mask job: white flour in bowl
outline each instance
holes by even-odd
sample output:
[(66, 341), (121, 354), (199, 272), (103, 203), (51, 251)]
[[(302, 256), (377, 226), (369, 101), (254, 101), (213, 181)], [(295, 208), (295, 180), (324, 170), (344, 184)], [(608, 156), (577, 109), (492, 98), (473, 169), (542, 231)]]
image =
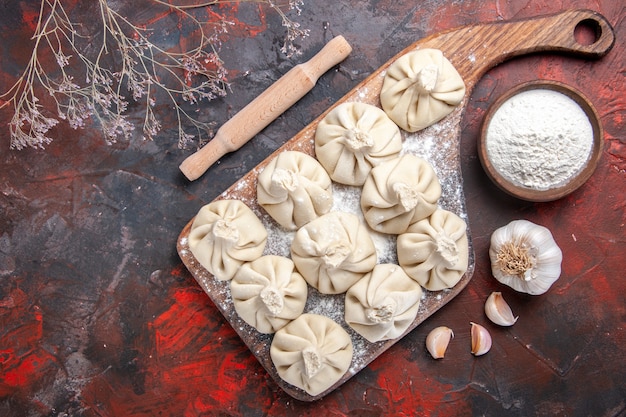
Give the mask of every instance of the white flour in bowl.
[(515, 95), (507, 100), (497, 109), (488, 126), (485, 141), (488, 157), (495, 169), (507, 180), (515, 185), (538, 190), (547, 190), (564, 185), (584, 168), (590, 157), (593, 143), (593, 129), (588, 117), (581, 107), (573, 99), (562, 93), (548, 89), (531, 89)]

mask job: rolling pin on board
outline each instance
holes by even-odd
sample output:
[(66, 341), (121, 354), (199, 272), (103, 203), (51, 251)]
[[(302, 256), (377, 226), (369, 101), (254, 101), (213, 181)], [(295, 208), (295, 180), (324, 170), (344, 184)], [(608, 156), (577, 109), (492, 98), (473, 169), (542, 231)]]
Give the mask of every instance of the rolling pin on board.
[(215, 136), (202, 148), (184, 160), (179, 167), (183, 174), (192, 181), (202, 176), (210, 166), (227, 153), (237, 150), (311, 90), (321, 76), (331, 68), (345, 59), (350, 53), (352, 49), (343, 36), (337, 36), (330, 41), (313, 57), (309, 61), (297, 65), (289, 71), (219, 128)]

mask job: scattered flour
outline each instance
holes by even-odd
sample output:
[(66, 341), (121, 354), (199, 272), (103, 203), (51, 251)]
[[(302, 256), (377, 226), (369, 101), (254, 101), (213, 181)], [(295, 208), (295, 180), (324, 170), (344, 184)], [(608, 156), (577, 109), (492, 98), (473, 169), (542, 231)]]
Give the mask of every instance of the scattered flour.
[[(402, 153), (410, 153), (425, 159), (432, 165), (442, 186), (442, 195), (439, 201), (440, 207), (453, 212), (465, 219), (467, 218), (460, 167), (457, 134), (460, 129), (461, 110), (457, 109), (438, 123), (415, 133), (401, 132), (403, 136), (403, 146)], [(327, 316), (341, 325), (350, 334), (353, 344), (353, 357), (348, 374), (354, 375), (391, 345), (385, 341), (370, 343), (345, 323), (344, 316), (344, 304), (345, 294), (333, 295), (323, 295), (309, 286), (305, 312)], [(196, 276), (204, 290), (211, 296), (225, 316), (266, 369), (272, 373), (269, 351), (273, 335), (262, 335), (239, 319), (234, 310), (228, 284), (212, 279), (209, 273)], [(245, 190), (249, 188), (256, 190), (256, 179), (259, 169), (255, 168), (253, 177), (247, 180), (243, 179), (236, 185), (222, 194), (222, 198), (240, 199), (250, 207), (260, 219), (268, 232), (267, 244), (264, 253), (290, 257), (290, 247), (296, 232), (289, 232), (280, 227), (258, 204), (255, 198), (249, 197)], [(333, 205), (330, 211), (340, 211), (355, 214), (366, 224), (360, 207), (361, 187), (356, 187), (333, 183)], [(370, 233), (377, 251), (378, 263), (397, 263), (396, 236), (377, 232), (369, 228)], [(446, 292), (435, 293), (424, 291), (416, 320), (422, 321), (449, 299), (441, 294)], [(365, 90), (356, 95), (361, 99), (368, 97)], [(186, 247), (188, 243), (186, 238), (180, 242)]]

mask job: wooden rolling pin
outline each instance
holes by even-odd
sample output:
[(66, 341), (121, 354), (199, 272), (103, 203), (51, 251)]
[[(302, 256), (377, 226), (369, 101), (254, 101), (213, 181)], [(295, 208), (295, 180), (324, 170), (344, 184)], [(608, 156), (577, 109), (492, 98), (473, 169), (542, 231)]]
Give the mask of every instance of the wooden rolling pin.
[(224, 124), (220, 128), (208, 144), (184, 160), (179, 167), (183, 174), (192, 181), (202, 176), (205, 171), (220, 158), (227, 153), (237, 150), (301, 98), (313, 88), (320, 76), (347, 57), (352, 49), (346, 40), (341, 36), (337, 36), (330, 41), (311, 59), (294, 67), (269, 87), (260, 95), (242, 109)]

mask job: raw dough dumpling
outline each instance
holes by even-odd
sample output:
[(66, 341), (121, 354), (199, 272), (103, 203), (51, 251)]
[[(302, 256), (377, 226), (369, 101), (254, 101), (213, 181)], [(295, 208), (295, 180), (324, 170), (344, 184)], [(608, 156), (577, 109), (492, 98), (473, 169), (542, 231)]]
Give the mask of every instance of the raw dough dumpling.
[(422, 289), (420, 285), (408, 276), (400, 266), (393, 264), (378, 264), (371, 273), (355, 284), (347, 291), (345, 301), (345, 321), (357, 332), (371, 342), (393, 339), (401, 336), (414, 321), (418, 311), (422, 294)]
[(235, 310), (244, 321), (262, 333), (273, 333), (297, 317), (303, 312), (307, 298), (307, 284), (303, 277), (296, 271), (293, 263), (289, 258), (273, 255), (266, 255), (243, 265), (234, 276), (230, 283), (231, 294)]
[(451, 112), (462, 101), (465, 94), (465, 86), (461, 76), (439, 49), (421, 49), (406, 54), (397, 59), (388, 69), (384, 79), (380, 95), (381, 104), (383, 109), (394, 122), (403, 129), (409, 132), (414, 132), (425, 128), (439, 121)]
[(275, 333), (270, 349), (270, 356), (279, 375), (284, 381), (304, 390), (310, 395), (315, 396), (325, 391), (338, 381), (346, 372), (351, 364), (353, 349), (351, 338), (343, 328), (329, 317), (313, 314), (303, 314)]
[(426, 160), (411, 154), (405, 154), (399, 158), (386, 162), (372, 169), (363, 187), (361, 198), (361, 206), (365, 219), (372, 229), (379, 232), (391, 234), (399, 234), (405, 232), (409, 225), (426, 217), (436, 210), (438, 201), (441, 195), (441, 186), (433, 168)]
[(259, 258), (263, 253), (267, 239), (267, 231), (260, 220), (249, 207), (239, 200), (218, 200), (202, 207), (194, 218), (189, 234), (189, 247), (192, 253), (199, 263), (219, 280), (230, 280), (242, 264)]
[(428, 218), (415, 223), (403, 234), (397, 237), (397, 246), (398, 262), (409, 276), (414, 279), (426, 289), (435, 291), (453, 287), (461, 278), (468, 268), (468, 262), (469, 252), (466, 222), (455, 214), (447, 210), (439, 209)]
[(377, 255), (375, 246), (367, 229), (355, 214), (340, 212), (330, 212), (304, 226), (297, 231), (291, 246), (291, 252), (292, 258), (298, 270), (309, 284), (323, 294), (338, 294), (344, 292), (367, 273), (373, 269), (377, 261)]
[(328, 174), (321, 164), (314, 158), (302, 152), (294, 151), (286, 151), (278, 154), (258, 176), (257, 191), (257, 201), (275, 221), (288, 230), (295, 230), (312, 220), (330, 211), (332, 204), (332, 182)]
[(402, 147), (402, 141), (399, 128), (380, 108), (369, 104), (356, 102), (342, 103), (331, 111), (318, 125), (315, 136), (315, 150), (317, 158), (327, 171), (332, 179), (338, 183), (357, 186), (362, 185), (372, 167), (399, 155)]

